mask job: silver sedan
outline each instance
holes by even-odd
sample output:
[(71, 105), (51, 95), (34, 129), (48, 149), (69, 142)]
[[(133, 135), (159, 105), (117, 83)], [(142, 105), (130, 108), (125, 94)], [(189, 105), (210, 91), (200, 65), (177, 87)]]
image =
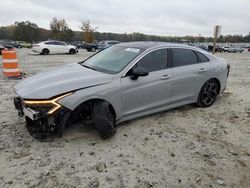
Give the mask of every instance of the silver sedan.
[(65, 126), (76, 121), (91, 120), (102, 138), (107, 138), (114, 135), (117, 124), (124, 121), (154, 113), (176, 107), (192, 103), (196, 103), (199, 107), (208, 107), (214, 103), (217, 97), (226, 87), (227, 80), (229, 73), (230, 65), (223, 59), (197, 48), (183, 45), (158, 42), (130, 42), (128, 43), (120, 43), (98, 53), (86, 60), (82, 62), (65, 66), (49, 72), (36, 75), (25, 80), (15, 86), (15, 92), (19, 96), (15, 98), (15, 105), (19, 112), (20, 116), (26, 115), (27, 127), (32, 136), (39, 138), (43, 138), (57, 130), (61, 133)]

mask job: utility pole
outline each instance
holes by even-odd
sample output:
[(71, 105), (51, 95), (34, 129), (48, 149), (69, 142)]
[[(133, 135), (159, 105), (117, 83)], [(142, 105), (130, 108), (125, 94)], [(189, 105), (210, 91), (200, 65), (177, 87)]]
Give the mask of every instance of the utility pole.
[(221, 33), (221, 26), (217, 25), (214, 27), (214, 34), (212, 35), (214, 35), (213, 50), (213, 54), (215, 54), (216, 45), (217, 39), (220, 35)]

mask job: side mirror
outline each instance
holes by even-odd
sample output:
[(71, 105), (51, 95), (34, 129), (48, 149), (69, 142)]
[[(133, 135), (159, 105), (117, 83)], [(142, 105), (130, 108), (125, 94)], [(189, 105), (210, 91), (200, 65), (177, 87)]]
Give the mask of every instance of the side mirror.
[(136, 67), (133, 71), (133, 72), (130, 78), (133, 80), (139, 79), (138, 78), (138, 77), (145, 76), (147, 76), (149, 74), (147, 70), (145, 68), (141, 67)]

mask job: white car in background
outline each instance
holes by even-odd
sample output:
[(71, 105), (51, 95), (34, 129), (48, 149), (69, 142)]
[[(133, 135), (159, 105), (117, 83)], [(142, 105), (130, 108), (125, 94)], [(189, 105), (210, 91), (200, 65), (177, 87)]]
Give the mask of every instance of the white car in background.
[(65, 53), (74, 54), (78, 52), (77, 47), (72, 45), (68, 45), (65, 43), (60, 41), (56, 41), (55, 40), (51, 41), (46, 41), (35, 44), (32, 47), (32, 51), (38, 53), (42, 54), (40, 55), (55, 54)]

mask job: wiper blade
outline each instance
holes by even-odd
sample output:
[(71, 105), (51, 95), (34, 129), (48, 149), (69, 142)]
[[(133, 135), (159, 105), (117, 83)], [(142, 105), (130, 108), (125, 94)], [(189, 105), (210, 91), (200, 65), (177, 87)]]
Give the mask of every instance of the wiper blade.
[(93, 70), (98, 70), (92, 67), (86, 66), (88, 65), (80, 64), (85, 67)]

